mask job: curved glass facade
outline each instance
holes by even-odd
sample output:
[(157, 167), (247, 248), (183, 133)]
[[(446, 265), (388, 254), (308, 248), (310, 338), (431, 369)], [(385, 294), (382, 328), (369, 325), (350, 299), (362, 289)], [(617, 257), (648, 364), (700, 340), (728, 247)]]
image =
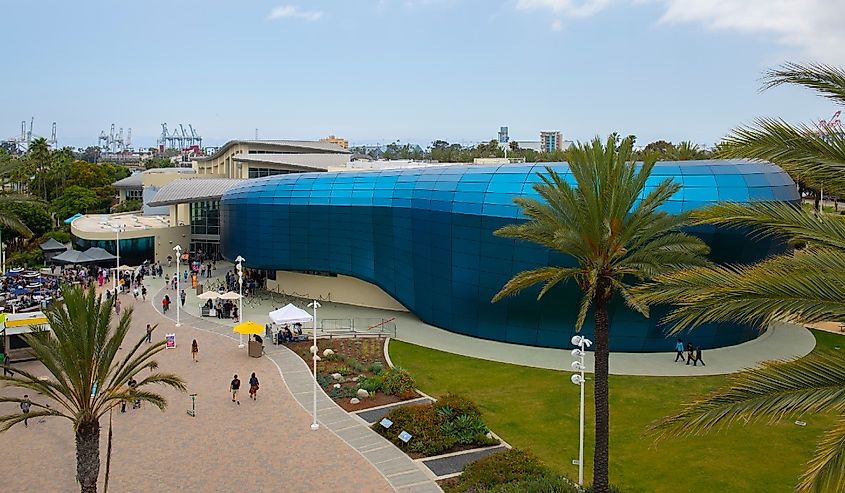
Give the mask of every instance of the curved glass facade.
[[(512, 201), (515, 196), (536, 196), (532, 186), (549, 165), (573, 183), (565, 163), (541, 163), (529, 165), (468, 165), (353, 172), (293, 174), (249, 180), (226, 192), (221, 202), (221, 249), (225, 258), (244, 256), (250, 268), (323, 271), (353, 276), (379, 286), (425, 322), (450, 331), (493, 340), (550, 347), (568, 347), (580, 294), (574, 283), (557, 287), (537, 302), (537, 288), (491, 305), (490, 298), (516, 273), (540, 266), (569, 263), (567, 257), (534, 245), (494, 236), (493, 231), (506, 224), (526, 220)], [(684, 186), (664, 207), (668, 213), (679, 213), (719, 201), (798, 200), (796, 185), (784, 171), (772, 165), (735, 161), (658, 162), (649, 180), (652, 187), (669, 176)], [(673, 347), (659, 321), (663, 313), (656, 309), (649, 320), (626, 308), (618, 299), (612, 305), (611, 349), (618, 351), (669, 351)], [(750, 240), (741, 231), (701, 228), (694, 231), (712, 246), (714, 261), (751, 262), (784, 248), (774, 240)], [(736, 344), (756, 337), (754, 328), (729, 324), (700, 327), (684, 338), (705, 348)], [(585, 326), (583, 332), (591, 335), (592, 326)]]
[[(120, 258), (121, 264), (136, 265), (141, 265), (145, 260), (154, 261), (154, 257), (155, 237), (126, 238), (121, 238), (120, 243)], [(97, 247), (102, 248), (116, 256), (116, 240), (90, 240), (81, 238), (74, 236), (73, 241), (77, 250), (86, 250), (92, 247)]]

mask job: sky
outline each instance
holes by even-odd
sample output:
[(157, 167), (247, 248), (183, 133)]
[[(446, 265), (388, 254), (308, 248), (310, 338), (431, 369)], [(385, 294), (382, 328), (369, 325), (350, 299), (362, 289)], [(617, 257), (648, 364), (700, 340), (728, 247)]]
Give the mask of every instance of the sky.
[(426, 145), (436, 139), (465, 143), (494, 139), (500, 125), (509, 126), (512, 140), (537, 140), (540, 130), (560, 130), (568, 140), (585, 140), (612, 132), (637, 135), (639, 144), (661, 139), (712, 145), (733, 128), (762, 116), (779, 116), (796, 123), (826, 119), (838, 108), (804, 89), (785, 87), (759, 92), (762, 72), (788, 61), (845, 65), (845, 8), (840, 0), (305, 0), (290, 3), (286, 0), (187, 0), (116, 2), (112, 0), (1, 0), (4, 20), (0, 35), (2, 56), (0, 139), (20, 135), (20, 121), (34, 119), (34, 134), (49, 135), (52, 121), (57, 122), (59, 145), (96, 146), (98, 134), (112, 123), (132, 130), (135, 145), (154, 146), (162, 125), (192, 124), (210, 146), (234, 139), (275, 139), (316, 139), (333, 133), (356, 143), (387, 143), (397, 139)]

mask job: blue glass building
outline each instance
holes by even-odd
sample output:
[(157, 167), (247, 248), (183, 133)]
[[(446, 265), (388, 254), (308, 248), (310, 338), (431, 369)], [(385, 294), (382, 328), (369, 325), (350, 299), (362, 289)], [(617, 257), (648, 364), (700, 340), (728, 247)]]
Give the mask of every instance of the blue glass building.
[[(531, 244), (493, 236), (493, 231), (506, 224), (526, 220), (512, 201), (515, 196), (537, 196), (532, 187), (548, 165), (572, 181), (565, 163), (530, 165), (466, 165), (372, 171), (291, 174), (250, 180), (227, 191), (221, 202), (221, 248), (225, 258), (246, 257), (249, 267), (276, 270), (320, 271), (352, 276), (379, 286), (425, 322), (450, 331), (486, 339), (549, 347), (567, 347), (581, 294), (573, 283), (555, 288), (539, 302), (536, 289), (491, 305), (491, 298), (516, 272), (541, 266), (571, 262), (566, 257)], [(796, 186), (787, 174), (774, 165), (736, 161), (658, 162), (648, 182), (653, 186), (667, 178), (676, 179), (683, 187), (663, 208), (670, 214), (690, 210), (720, 201), (746, 202), (760, 200), (799, 201)], [(617, 351), (667, 351), (673, 346), (659, 320), (666, 310), (654, 310), (649, 320), (630, 310), (618, 299), (611, 305), (611, 349)], [(771, 239), (750, 239), (742, 231), (700, 227), (693, 231), (711, 246), (713, 260), (720, 262), (752, 262), (784, 248), (783, 244)], [(757, 337), (755, 328), (730, 324), (716, 324), (696, 329), (684, 338), (705, 348), (735, 344)], [(582, 332), (593, 333), (589, 321)]]

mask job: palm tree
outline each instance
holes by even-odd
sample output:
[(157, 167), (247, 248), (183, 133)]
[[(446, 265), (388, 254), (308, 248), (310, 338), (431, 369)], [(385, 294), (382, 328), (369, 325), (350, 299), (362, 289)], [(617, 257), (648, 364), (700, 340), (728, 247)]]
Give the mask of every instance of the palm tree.
[(618, 293), (631, 308), (647, 315), (647, 308), (630, 297), (630, 283), (685, 266), (705, 265), (708, 248), (700, 239), (677, 231), (686, 222), (686, 215), (670, 215), (657, 209), (681, 188), (668, 178), (649, 191), (645, 185), (655, 163), (653, 156), (639, 166), (632, 161), (632, 138), (625, 138), (620, 144), (616, 135), (611, 135), (604, 144), (598, 137), (590, 144), (578, 145), (568, 151), (569, 167), (576, 185), (572, 186), (554, 170), (547, 168), (548, 175), (541, 175), (542, 181), (533, 187), (544, 201), (523, 197), (514, 199), (528, 218), (527, 222), (506, 226), (496, 231), (497, 235), (536, 243), (571, 256), (574, 265), (544, 267), (519, 273), (494, 296), (493, 303), (537, 284), (543, 284), (538, 299), (555, 286), (572, 278), (583, 292), (575, 329), (580, 330), (592, 306), (593, 310), (595, 339), (595, 447), (593, 492), (608, 492), (609, 430), (608, 363), (610, 327), (607, 304)]
[[(7, 386), (38, 392), (53, 404), (32, 402), (32, 411), (27, 415), (20, 413), (0, 416), (0, 432), (5, 431), (26, 419), (53, 416), (66, 418), (72, 422), (76, 440), (77, 466), (77, 477), (82, 493), (96, 493), (99, 473), (100, 418), (124, 400), (138, 400), (148, 402), (163, 410), (167, 404), (164, 397), (147, 389), (151, 385), (159, 384), (185, 391), (185, 385), (181, 378), (173, 374), (154, 372), (158, 365), (152, 358), (164, 348), (164, 342), (142, 347), (143, 337), (121, 358), (116, 354), (123, 343), (131, 324), (132, 310), (128, 308), (112, 328), (112, 310), (113, 300), (105, 301), (91, 289), (86, 292), (79, 288), (63, 287), (64, 304), (55, 306), (46, 313), (55, 338), (44, 337), (37, 333), (25, 337), (35, 355), (53, 378), (44, 381), (31, 373), (17, 368), (15, 376), (0, 376), (0, 381)], [(127, 386), (128, 380), (143, 370), (151, 371), (132, 390)], [(0, 396), (0, 402), (23, 402), (20, 398)]]
[[(635, 298), (644, 304), (671, 303), (677, 307), (667, 316), (677, 331), (706, 323), (733, 320), (765, 327), (774, 320), (802, 323), (825, 321), (845, 322), (845, 297), (842, 293), (845, 277), (845, 221), (842, 217), (805, 211), (793, 204), (777, 203), (734, 204), (729, 202), (704, 210), (695, 218), (701, 223), (754, 229), (761, 235), (774, 236), (806, 246), (799, 251), (772, 257), (754, 265), (703, 267), (666, 274), (635, 290)], [(800, 492), (845, 491), (845, 357), (836, 353), (815, 355), (793, 362), (772, 364), (740, 374), (725, 387), (654, 424), (651, 430), (661, 436), (706, 432), (735, 423), (762, 419), (777, 420), (810, 412), (826, 412), (838, 414), (842, 418), (820, 441), (796, 488)], [(781, 120), (763, 118), (753, 126), (739, 128), (727, 137), (719, 152), (722, 156), (764, 159), (779, 165), (795, 178), (813, 187), (822, 187), (836, 195), (845, 196), (845, 134), (840, 127), (828, 125), (791, 125)], [(769, 88), (788, 83), (809, 87), (840, 103), (845, 103), (845, 71), (827, 66), (787, 64), (767, 73), (764, 87)]]

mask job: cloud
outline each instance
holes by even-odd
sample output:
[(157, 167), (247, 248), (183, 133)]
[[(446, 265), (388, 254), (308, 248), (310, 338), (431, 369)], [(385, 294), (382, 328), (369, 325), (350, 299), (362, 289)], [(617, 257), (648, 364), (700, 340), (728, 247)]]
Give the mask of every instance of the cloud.
[(301, 19), (311, 21), (315, 21), (321, 18), (323, 15), (323, 11), (308, 11), (300, 10), (299, 7), (291, 5), (283, 5), (275, 7), (271, 10), (267, 17), (268, 20), (291, 19)]
[(563, 30), (564, 25), (562, 20), (558, 19), (556, 19), (552, 22), (551, 26), (552, 30), (556, 31), (560, 31)]
[[(802, 55), (817, 61), (828, 63), (845, 63), (845, 51), (840, 47), (845, 46), (845, 9), (840, 1), (834, 0), (515, 0), (517, 10), (544, 10), (553, 13), (558, 19), (565, 18), (574, 19), (590, 17), (614, 5), (639, 6), (646, 4), (661, 5), (665, 9), (658, 23), (667, 24), (698, 24), (715, 31), (730, 31), (771, 36), (781, 45), (800, 51)], [(551, 28), (556, 29), (558, 24), (554, 22)]]

